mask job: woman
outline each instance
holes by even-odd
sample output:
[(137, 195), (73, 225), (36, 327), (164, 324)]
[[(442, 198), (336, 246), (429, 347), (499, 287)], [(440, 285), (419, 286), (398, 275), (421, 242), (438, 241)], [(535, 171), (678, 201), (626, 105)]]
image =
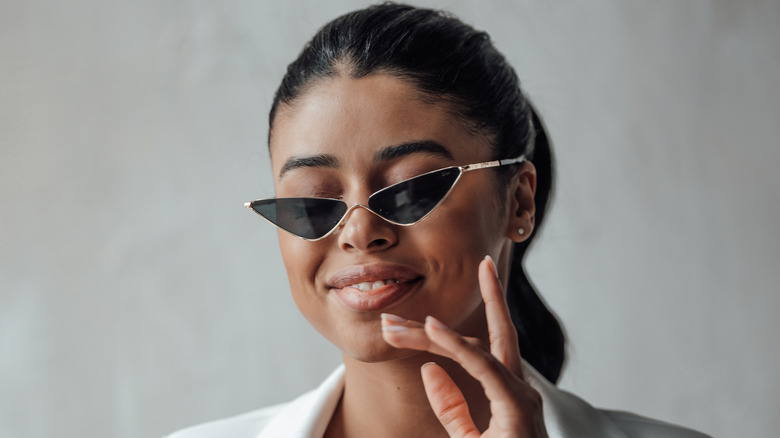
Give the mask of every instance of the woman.
[(544, 217), (552, 182), (551, 154), (542, 124), (520, 89), (517, 75), (486, 36), (445, 13), (386, 3), (343, 16), (322, 28), (288, 69), (271, 107), (269, 144), (277, 197), (246, 204), (280, 229), (279, 239), (293, 297), (310, 324), (342, 350), (344, 363), (321, 387), (290, 403), (181, 431), (173, 437), (544, 437), (699, 437), (699, 433), (634, 415), (599, 410), (555, 387), (564, 362), (564, 336), (556, 319), (543, 304), (524, 274), (522, 260)]

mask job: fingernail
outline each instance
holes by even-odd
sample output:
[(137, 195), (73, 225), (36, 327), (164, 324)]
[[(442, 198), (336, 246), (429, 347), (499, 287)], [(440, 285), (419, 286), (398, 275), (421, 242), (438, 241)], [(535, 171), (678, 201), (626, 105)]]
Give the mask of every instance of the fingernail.
[(431, 361), (432, 362), (427, 362), (422, 365), (421, 368), (422, 369), (423, 369), (428, 366), (433, 365), (437, 364), (436, 363)]
[(386, 313), (382, 313), (381, 316), (383, 322), (388, 322), (402, 324), (407, 322), (407, 320), (399, 316), (392, 314)]
[(497, 267), (495, 263), (490, 255), (486, 255), (485, 258), (489, 263), (490, 267), (496, 278), (499, 278)]
[(426, 319), (426, 324), (430, 324), (433, 327), (440, 330), (448, 330), (448, 327), (445, 325), (440, 321), (432, 316), (427, 316)]
[(382, 331), (385, 332), (403, 332), (408, 330), (409, 329), (407, 326), (403, 325), (382, 325)]

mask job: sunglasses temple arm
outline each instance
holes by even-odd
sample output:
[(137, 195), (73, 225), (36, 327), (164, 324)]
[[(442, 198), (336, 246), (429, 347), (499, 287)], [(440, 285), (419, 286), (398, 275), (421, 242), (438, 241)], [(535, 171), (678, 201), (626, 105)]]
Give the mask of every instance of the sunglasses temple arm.
[(463, 166), (460, 168), (464, 171), (468, 171), (480, 169), (485, 168), (497, 167), (519, 163), (526, 161), (524, 154), (520, 156), (515, 158), (499, 160), (492, 161), (474, 164)]
[(521, 156), (514, 158), (509, 159), (499, 160), (499, 166), (509, 165), (512, 164), (521, 163), (526, 161), (525, 155), (521, 155)]

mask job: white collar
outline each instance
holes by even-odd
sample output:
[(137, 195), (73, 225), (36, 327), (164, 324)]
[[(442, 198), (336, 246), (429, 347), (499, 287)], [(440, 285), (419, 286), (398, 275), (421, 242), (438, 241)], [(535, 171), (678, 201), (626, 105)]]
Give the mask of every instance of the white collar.
[[(541, 394), (543, 401), (543, 409), (546, 427), (550, 438), (576, 437), (581, 438), (628, 438), (628, 436), (601, 411), (593, 407), (578, 397), (556, 387), (545, 378), (529, 364), (523, 361), (523, 370), (526, 381)], [(299, 438), (317, 438), (322, 437), (330, 421), (344, 389), (344, 367), (342, 364), (316, 389), (303, 395), (282, 407), (256, 438), (294, 437)]]
[(543, 412), (547, 431), (550, 438), (576, 437), (581, 438), (628, 438), (624, 431), (617, 426), (605, 413), (597, 409), (578, 397), (566, 391), (560, 389), (549, 381), (528, 363), (524, 359), (522, 363), (525, 381), (539, 392), (543, 400)]

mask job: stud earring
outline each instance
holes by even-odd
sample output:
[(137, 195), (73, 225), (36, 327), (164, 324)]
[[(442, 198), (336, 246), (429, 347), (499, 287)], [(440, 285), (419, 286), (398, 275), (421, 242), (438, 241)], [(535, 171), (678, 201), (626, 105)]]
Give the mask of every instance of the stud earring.
[(524, 228), (520, 227), (519, 229), (518, 227), (518, 231), (517, 229), (519, 235), (523, 236), (525, 233), (525, 232)]

